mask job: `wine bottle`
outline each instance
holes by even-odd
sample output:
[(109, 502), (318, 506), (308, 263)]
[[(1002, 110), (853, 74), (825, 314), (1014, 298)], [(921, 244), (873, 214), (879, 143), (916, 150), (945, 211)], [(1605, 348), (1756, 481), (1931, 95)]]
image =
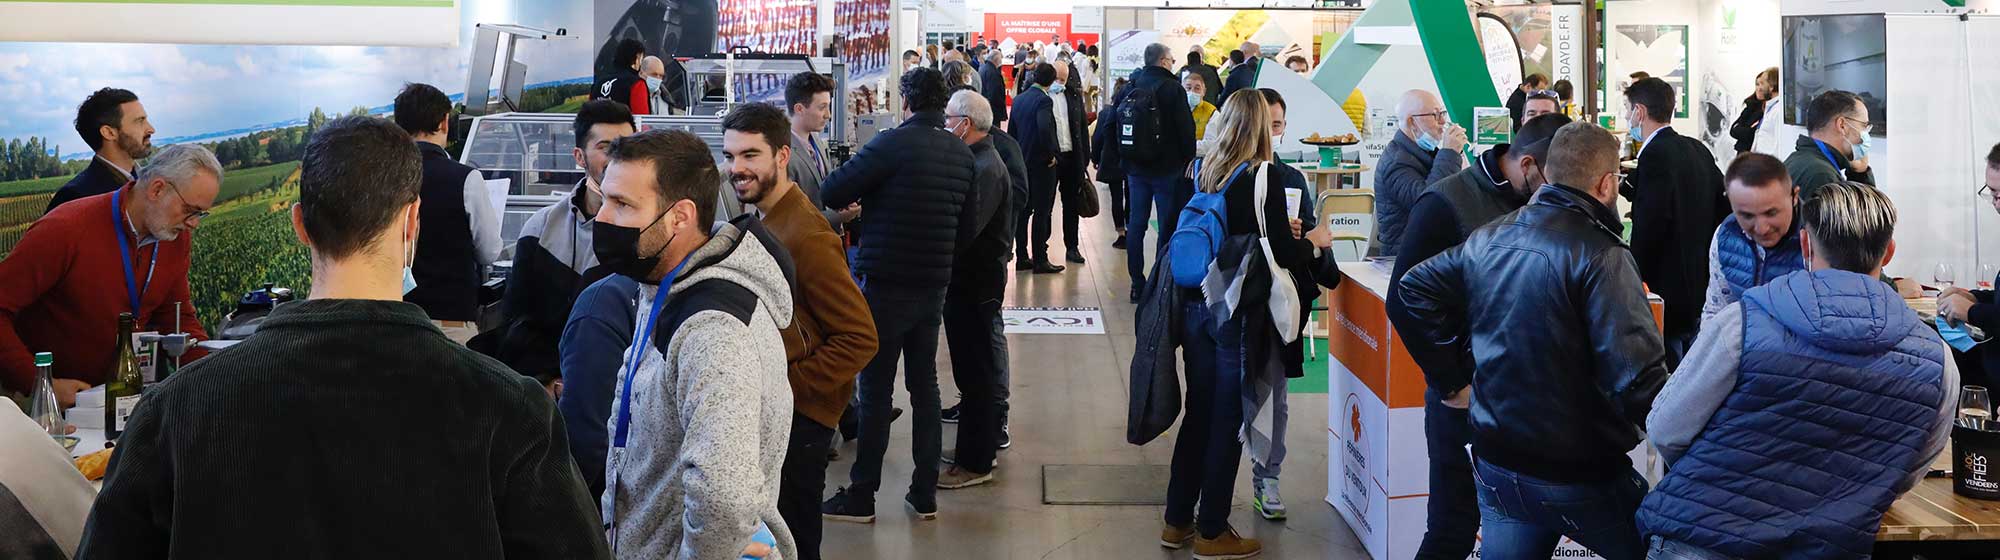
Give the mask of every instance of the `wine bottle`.
[(63, 436), (68, 434), (63, 415), (53, 389), (52, 378), (53, 358), (51, 353), (43, 352), (35, 354), (34, 361), (38, 371), (38, 378), (30, 409), (32, 416), (40, 428), (52, 436)]
[(119, 328), (114, 345), (115, 351), (112, 367), (106, 378), (105, 395), (105, 431), (107, 440), (115, 440), (121, 435), (127, 418), (139, 403), (144, 380), (133, 347), (133, 335), (135, 319), (131, 313), (121, 313), (119, 320)]

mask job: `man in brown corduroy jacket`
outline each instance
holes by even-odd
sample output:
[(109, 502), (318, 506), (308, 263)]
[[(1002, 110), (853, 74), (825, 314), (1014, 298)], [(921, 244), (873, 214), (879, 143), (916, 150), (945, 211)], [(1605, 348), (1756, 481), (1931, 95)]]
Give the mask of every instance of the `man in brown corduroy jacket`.
[(790, 123), (782, 111), (770, 105), (750, 104), (733, 111), (724, 121), (724, 148), (730, 180), (740, 202), (751, 206), (792, 257), (795, 266), (793, 322), (783, 332), (796, 411), (781, 480), (779, 510), (796, 538), (801, 559), (818, 560), (822, 524), (820, 505), (828, 463), (827, 452), (839, 420), (855, 388), (855, 378), (877, 352), (878, 340), (870, 309), (849, 272), (840, 238), (805, 193), (785, 175), (790, 156)]

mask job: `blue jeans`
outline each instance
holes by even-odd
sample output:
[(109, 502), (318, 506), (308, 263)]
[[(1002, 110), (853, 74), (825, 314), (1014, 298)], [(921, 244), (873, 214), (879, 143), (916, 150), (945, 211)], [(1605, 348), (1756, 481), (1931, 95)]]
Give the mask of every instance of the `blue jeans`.
[(1427, 560), (1461, 560), (1471, 554), (1477, 540), (1480, 523), (1479, 495), (1475, 489), (1473, 466), (1465, 446), (1470, 443), (1471, 431), (1468, 411), (1444, 405), (1434, 390), (1425, 390), (1425, 431), (1429, 464), (1429, 496), (1427, 502), (1426, 530), (1415, 558)]
[(1182, 355), (1185, 369), (1184, 410), (1172, 457), (1164, 522), (1180, 528), (1194, 522), (1201, 535), (1212, 538), (1226, 529), (1243, 447), (1237, 436), (1242, 424), (1242, 340), (1240, 323), (1228, 322), (1217, 325), (1206, 305), (1198, 301), (1185, 304)]
[(1670, 540), (1658, 535), (1650, 537), (1647, 550), (1647, 560), (1729, 560), (1729, 557), (1677, 541)]
[(1646, 547), (1636, 528), (1635, 513), (1649, 487), (1644, 478), (1628, 467), (1625, 474), (1609, 481), (1593, 483), (1558, 483), (1515, 473), (1485, 461), (1475, 461), (1478, 497), (1483, 528), (1481, 557), (1490, 560), (1545, 559), (1551, 556), (1561, 537), (1566, 536), (1609, 560), (1639, 560), (1646, 556)]
[(881, 465), (888, 446), (894, 385), (899, 358), (904, 364), (904, 384), (910, 395), (913, 422), (912, 435), (914, 467), (910, 495), (929, 504), (934, 501), (941, 450), (942, 427), (936, 359), (945, 295), (943, 288), (914, 288), (882, 282), (865, 282), (863, 290), (878, 331), (879, 351), (859, 374), (860, 434), (858, 452), (850, 473), (850, 491), (871, 498), (881, 485)]
[(1134, 293), (1144, 291), (1148, 269), (1145, 260), (1146, 250), (1145, 239), (1153, 213), (1157, 211), (1162, 231), (1156, 237), (1155, 246), (1162, 246), (1175, 228), (1178, 209), (1172, 206), (1174, 187), (1179, 180), (1178, 176), (1154, 177), (1131, 173), (1127, 180), (1127, 198), (1129, 209), (1127, 223), (1127, 257), (1128, 271)]

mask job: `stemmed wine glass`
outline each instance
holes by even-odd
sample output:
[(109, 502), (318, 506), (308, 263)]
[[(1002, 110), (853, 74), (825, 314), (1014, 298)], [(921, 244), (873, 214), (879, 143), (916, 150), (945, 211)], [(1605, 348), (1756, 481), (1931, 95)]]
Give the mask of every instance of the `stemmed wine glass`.
[(1958, 417), (1959, 423), (1973, 429), (1987, 429), (1986, 424), (1993, 414), (1989, 391), (1984, 386), (1968, 385), (1962, 388), (1960, 398)]

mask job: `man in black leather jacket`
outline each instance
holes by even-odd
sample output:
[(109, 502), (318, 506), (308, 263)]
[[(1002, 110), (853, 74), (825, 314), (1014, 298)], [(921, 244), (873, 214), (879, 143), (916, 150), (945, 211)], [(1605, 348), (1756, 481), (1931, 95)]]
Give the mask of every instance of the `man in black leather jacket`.
[(1400, 302), (1424, 327), (1405, 334), (1412, 345), (1455, 357), (1473, 373), (1471, 389), (1446, 402), (1452, 407), (1470, 407), (1485, 553), (1495, 557), (1520, 558), (1548, 556), (1564, 535), (1607, 558), (1641, 558), (1645, 549), (1632, 519), (1647, 486), (1624, 454), (1641, 442), (1640, 429), (1666, 377), (1662, 337), (1652, 316), (1630, 249), (1619, 239), (1617, 140), (1591, 123), (1572, 123), (1559, 130), (1549, 151), (1548, 185), (1542, 186), (1528, 205), (1477, 230), (1462, 244), (1413, 268), (1400, 282)]

